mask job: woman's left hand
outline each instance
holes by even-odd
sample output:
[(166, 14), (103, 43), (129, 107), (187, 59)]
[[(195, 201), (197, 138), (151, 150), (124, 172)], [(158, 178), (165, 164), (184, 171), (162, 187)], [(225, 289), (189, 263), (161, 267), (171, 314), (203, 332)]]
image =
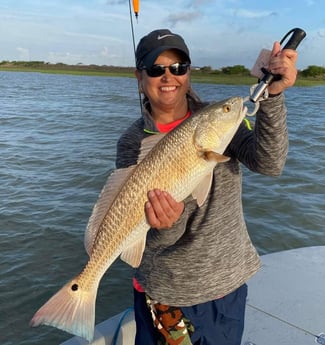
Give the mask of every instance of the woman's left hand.
[(274, 74), (281, 75), (281, 79), (277, 81), (273, 81), (268, 87), (269, 94), (278, 94), (282, 92), (286, 89), (294, 85), (297, 75), (296, 63), (297, 59), (297, 51), (290, 49), (285, 49), (281, 50), (280, 42), (275, 42), (272, 50), (271, 57), (268, 70)]

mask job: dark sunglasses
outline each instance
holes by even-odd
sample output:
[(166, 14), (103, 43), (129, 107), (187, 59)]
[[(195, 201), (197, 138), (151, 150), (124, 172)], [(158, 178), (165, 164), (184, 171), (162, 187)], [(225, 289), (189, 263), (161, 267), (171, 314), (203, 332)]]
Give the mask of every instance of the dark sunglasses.
[(157, 64), (152, 65), (150, 68), (144, 67), (142, 69), (146, 70), (147, 75), (150, 77), (158, 77), (162, 76), (165, 72), (165, 69), (168, 68), (172, 75), (178, 76), (185, 75), (190, 65), (189, 63), (175, 63), (168, 66)]

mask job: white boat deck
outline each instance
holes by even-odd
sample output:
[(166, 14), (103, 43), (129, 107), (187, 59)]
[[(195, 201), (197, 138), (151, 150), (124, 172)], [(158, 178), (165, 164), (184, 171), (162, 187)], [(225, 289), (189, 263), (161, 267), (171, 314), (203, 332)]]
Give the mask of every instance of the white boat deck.
[[(242, 345), (307, 345), (318, 344), (325, 345), (325, 245), (315, 247), (309, 247), (279, 252), (262, 256), (262, 269), (248, 282), (249, 290), (246, 311), (245, 327)], [(135, 324), (132, 308), (103, 322), (96, 326), (95, 337), (91, 345), (134, 345)], [(60, 345), (85, 345), (89, 343), (78, 337), (74, 337)]]
[(294, 345), (325, 344), (325, 336), (316, 337), (325, 332), (325, 246), (319, 247), (309, 247), (275, 253), (262, 256), (263, 267), (249, 282), (245, 327), (242, 345)]

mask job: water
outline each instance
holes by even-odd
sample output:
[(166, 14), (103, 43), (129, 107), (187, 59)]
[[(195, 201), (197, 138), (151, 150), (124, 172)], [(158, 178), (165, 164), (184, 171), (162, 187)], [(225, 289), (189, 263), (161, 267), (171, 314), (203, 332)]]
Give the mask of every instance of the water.
[[(110, 171), (114, 168), (115, 146), (120, 133), (139, 115), (139, 103), (135, 79), (57, 75), (30, 73), (0, 72), (0, 93), (1, 97), (0, 122), (1, 127), (0, 148), (1, 165), (0, 170), (0, 268), (0, 344), (57, 345), (72, 336), (50, 327), (29, 328), (28, 324), (35, 311), (70, 278), (80, 271), (87, 259), (83, 245), (84, 230), (96, 199)], [(289, 127), (290, 150), (286, 166), (281, 177), (274, 178), (253, 174), (244, 169), (243, 201), (247, 222), (252, 239), (261, 254), (285, 249), (325, 244), (324, 227), (324, 177), (325, 121), (323, 101), (324, 87), (292, 88), (286, 94), (289, 111), (288, 123)], [(132, 304), (131, 269), (118, 260), (102, 279), (97, 300), (96, 323), (101, 321), (121, 311)], [(249, 87), (196, 84), (195, 88), (205, 100), (220, 99), (234, 95), (246, 96)]]

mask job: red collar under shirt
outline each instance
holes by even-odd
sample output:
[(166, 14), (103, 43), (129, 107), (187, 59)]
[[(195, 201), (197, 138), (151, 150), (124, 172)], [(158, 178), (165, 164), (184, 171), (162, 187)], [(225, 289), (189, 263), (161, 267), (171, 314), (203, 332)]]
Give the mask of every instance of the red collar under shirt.
[(189, 110), (184, 117), (180, 119), (174, 121), (166, 124), (162, 124), (157, 122), (155, 122), (156, 126), (159, 131), (159, 132), (163, 133), (167, 133), (174, 129), (176, 127), (185, 120), (191, 115), (191, 112)]

